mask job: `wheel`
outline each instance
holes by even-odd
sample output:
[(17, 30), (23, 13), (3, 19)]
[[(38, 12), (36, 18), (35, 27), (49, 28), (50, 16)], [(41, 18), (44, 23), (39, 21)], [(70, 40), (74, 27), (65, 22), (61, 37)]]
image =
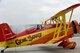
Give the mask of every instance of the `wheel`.
[(65, 48), (74, 49), (76, 45), (76, 42), (69, 42), (71, 43), (66, 46), (65, 47)]
[(4, 53), (4, 50), (1, 50), (1, 53)]
[(75, 49), (75, 47), (71, 47), (73, 48), (69, 48), (71, 49)]
[(2, 50), (1, 49), (1, 53), (4, 53), (5, 49), (9, 48), (9, 46), (5, 46), (7, 47)]

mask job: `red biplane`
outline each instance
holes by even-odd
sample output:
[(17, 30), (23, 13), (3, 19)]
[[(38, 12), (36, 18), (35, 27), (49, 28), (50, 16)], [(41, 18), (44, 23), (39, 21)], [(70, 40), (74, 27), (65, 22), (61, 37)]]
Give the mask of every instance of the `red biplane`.
[[(0, 51), (3, 53), (4, 53), (4, 50), (8, 48), (18, 47), (23, 46), (33, 45), (38, 44), (54, 44), (60, 42), (58, 46), (62, 46), (64, 48), (74, 49), (76, 45), (76, 42), (70, 42), (69, 38), (71, 38), (74, 36), (72, 35), (80, 32), (80, 28), (78, 22), (76, 20), (72, 21), (71, 20), (73, 12), (73, 10), (79, 6), (80, 6), (80, 2), (79, 4), (76, 4), (69, 7), (68, 8), (61, 11), (56, 14), (49, 19), (43, 22), (42, 23), (41, 25), (37, 25), (37, 27), (32, 27), (28, 29), (26, 29), (26, 30), (22, 32), (17, 34), (13, 33), (11, 29), (7, 23), (4, 23), (0, 24), (0, 46), (6, 48)], [(69, 11), (70, 13), (70, 20), (69, 18), (68, 23), (67, 21), (66, 23), (67, 19), (66, 15)]]

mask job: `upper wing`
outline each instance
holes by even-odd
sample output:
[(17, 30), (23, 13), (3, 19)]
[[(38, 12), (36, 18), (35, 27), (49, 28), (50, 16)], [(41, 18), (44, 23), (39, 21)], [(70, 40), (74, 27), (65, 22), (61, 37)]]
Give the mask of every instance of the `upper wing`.
[(50, 20), (54, 20), (54, 18), (58, 18), (58, 17), (63, 15), (64, 13), (64, 15), (70, 11), (71, 11), (80, 6), (80, 3), (73, 5), (59, 12), (53, 16), (49, 19), (43, 22), (46, 22)]
[(53, 19), (55, 17), (62, 16), (60, 15), (65, 14), (74, 9), (80, 6), (80, 3), (73, 5), (59, 12), (50, 18)]

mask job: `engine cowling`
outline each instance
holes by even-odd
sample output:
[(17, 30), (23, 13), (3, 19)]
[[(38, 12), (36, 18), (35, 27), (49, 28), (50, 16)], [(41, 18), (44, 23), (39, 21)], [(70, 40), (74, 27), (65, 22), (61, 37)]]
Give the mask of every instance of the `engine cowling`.
[(78, 33), (78, 23), (75, 19), (73, 22), (72, 20), (72, 26), (75, 34)]

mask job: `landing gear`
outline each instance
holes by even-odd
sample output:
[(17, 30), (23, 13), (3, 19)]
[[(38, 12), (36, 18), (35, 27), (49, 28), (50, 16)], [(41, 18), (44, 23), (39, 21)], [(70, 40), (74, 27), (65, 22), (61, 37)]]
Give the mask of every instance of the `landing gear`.
[(64, 48), (74, 49), (76, 45), (76, 42), (70, 42), (65, 41), (61, 42), (58, 46), (62, 46)]
[(74, 49), (76, 45), (76, 43), (75, 42), (71, 42), (64, 48)]
[(5, 49), (1, 50), (1, 53), (5, 53), (4, 52), (8, 47), (9, 49), (8, 45)]

